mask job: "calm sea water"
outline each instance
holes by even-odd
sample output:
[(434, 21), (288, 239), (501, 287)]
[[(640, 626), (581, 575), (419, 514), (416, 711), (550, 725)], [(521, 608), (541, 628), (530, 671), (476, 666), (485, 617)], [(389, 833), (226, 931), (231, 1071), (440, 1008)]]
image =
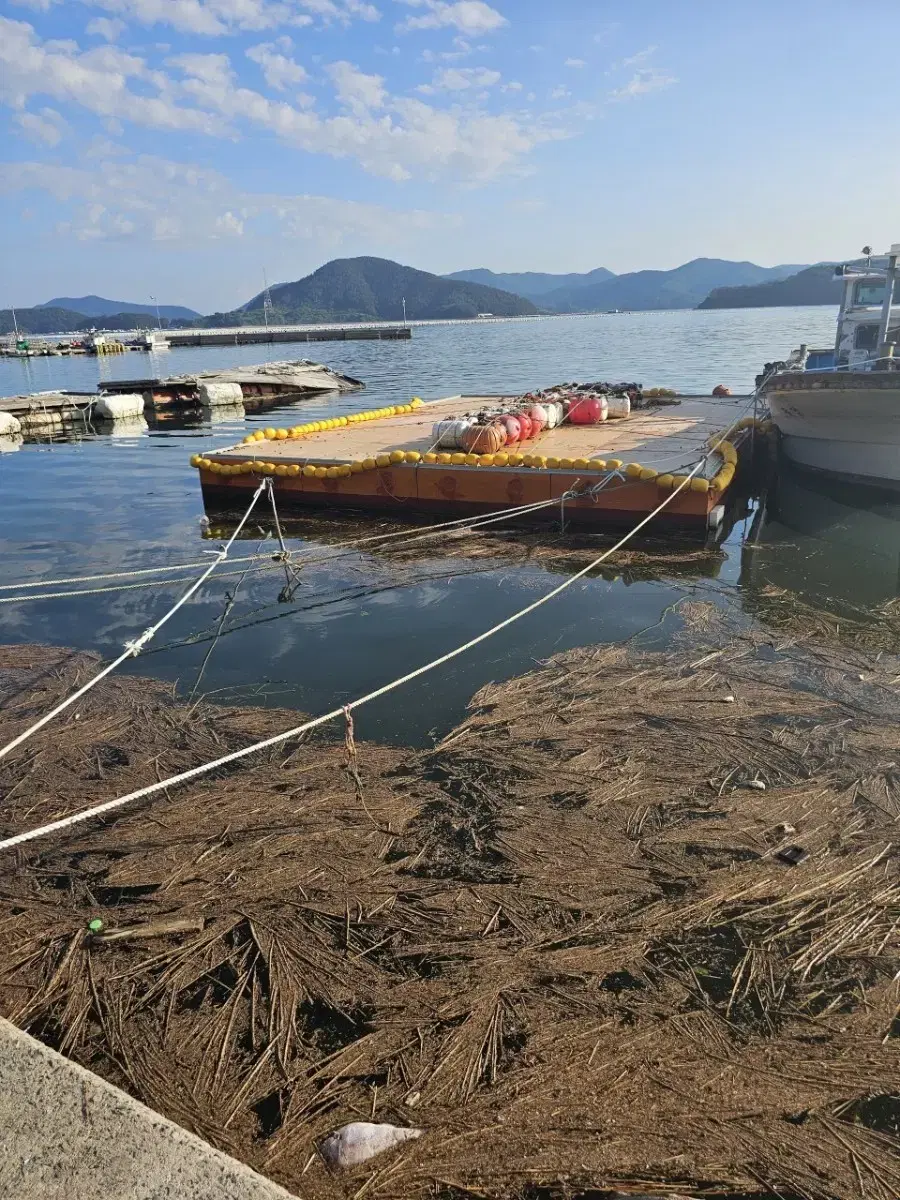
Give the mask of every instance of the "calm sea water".
[[(643, 313), (417, 328), (410, 343), (368, 342), (173, 350), (153, 357), (133, 353), (108, 360), (88, 358), (0, 359), (0, 395), (63, 388), (92, 391), (101, 379), (146, 377), (308, 355), (366, 381), (366, 392), (185, 429), (168, 426), (122, 436), (86, 436), (0, 455), (0, 582), (91, 574), (199, 559), (218, 543), (204, 534), (199, 484), (187, 458), (200, 447), (231, 443), (257, 425), (294, 423), (327, 414), (458, 392), (523, 390), (569, 379), (624, 379), (706, 393), (719, 381), (746, 392), (764, 360), (781, 357), (800, 342), (828, 345), (833, 337), (835, 310), (806, 308), (718, 312)], [(309, 521), (290, 527), (289, 545), (311, 559), (291, 600), (278, 599), (286, 580), (278, 571), (214, 577), (166, 626), (131, 670), (175, 681), (183, 694), (206, 692), (228, 701), (285, 705), (313, 713), (336, 706), (444, 652), (556, 586), (567, 566), (528, 561), (500, 543), (487, 559), (423, 548), (415, 562), (401, 565), (362, 551), (329, 561), (335, 541), (381, 528)], [(470, 696), (485, 682), (519, 673), (566, 647), (621, 639), (646, 629), (649, 641), (663, 642), (678, 623), (676, 601), (691, 593), (744, 609), (747, 593), (773, 582), (826, 605), (877, 604), (897, 594), (900, 565), (900, 507), (889, 495), (829, 488), (788, 474), (751, 554), (740, 552), (748, 523), (738, 524), (723, 547), (723, 557), (692, 572), (661, 570), (658, 578), (639, 582), (609, 574), (579, 583), (542, 609), (470, 653), (358, 714), (360, 735), (419, 745), (458, 721)], [(0, 642), (46, 642), (114, 654), (162, 614), (180, 593), (176, 585), (0, 605)], [(238, 553), (272, 549), (253, 525)]]

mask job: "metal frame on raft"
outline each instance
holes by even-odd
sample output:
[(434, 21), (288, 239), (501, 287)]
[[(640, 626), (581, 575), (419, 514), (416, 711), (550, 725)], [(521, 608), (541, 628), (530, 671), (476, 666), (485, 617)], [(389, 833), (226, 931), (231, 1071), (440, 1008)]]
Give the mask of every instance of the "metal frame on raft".
[[(199, 470), (204, 499), (214, 508), (238, 502), (260, 477), (271, 476), (279, 501), (284, 507), (365, 510), (411, 515), (455, 514), (464, 517), (516, 509), (515, 523), (547, 523), (559, 519), (561, 508), (567, 525), (597, 528), (628, 524), (654, 510), (665, 492), (678, 488), (702, 454), (711, 454), (703, 473), (692, 478), (659, 516), (659, 523), (708, 531), (723, 523), (726, 497), (751, 450), (753, 429), (768, 433), (769, 423), (746, 416), (725, 432), (712, 435), (702, 450), (693, 449), (682, 473), (667, 472), (617, 458), (561, 458), (538, 451), (552, 448), (554, 430), (490, 455), (401, 447), (353, 457), (353, 427), (393, 417), (398, 436), (419, 430), (418, 443), (422, 445), (421, 431), (423, 412), (450, 401), (426, 403), (416, 397), (411, 403), (249, 434), (240, 445), (192, 456), (191, 464)], [(566, 433), (590, 433), (596, 426), (571, 426)], [(294, 453), (294, 443), (307, 441), (308, 453)], [(319, 437), (339, 430), (339, 439)]]

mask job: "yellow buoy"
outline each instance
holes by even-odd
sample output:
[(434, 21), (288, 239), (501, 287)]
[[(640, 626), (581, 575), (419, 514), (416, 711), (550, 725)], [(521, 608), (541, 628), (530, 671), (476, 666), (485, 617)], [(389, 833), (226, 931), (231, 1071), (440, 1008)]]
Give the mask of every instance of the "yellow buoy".
[(287, 472), (290, 477), (297, 477), (300, 472), (300, 465), (295, 463), (288, 465)]
[(613, 459), (607, 460), (607, 467), (611, 470), (617, 470), (622, 467), (622, 460), (615, 458), (611, 458)]
[(450, 462), (454, 465), (464, 465), (466, 461), (466, 455), (460, 452), (455, 452), (450, 454)]
[(639, 478), (644, 481), (649, 481), (655, 479), (659, 473), (654, 468), (646, 467), (640, 471)]
[(416, 408), (423, 406), (424, 402), (420, 397), (416, 396), (412, 398), (412, 406)]
[(571, 469), (574, 465), (574, 459), (567, 457), (563, 457), (559, 459), (559, 467), (565, 469)]
[(422, 457), (419, 451), (408, 451), (405, 455), (405, 461), (408, 463), (418, 463)]
[(190, 457), (190, 465), (195, 468), (198, 468), (200, 465), (202, 460), (200, 455), (195, 454)]
[(264, 430), (265, 438), (270, 440), (275, 438), (277, 434), (277, 430), (273, 427), (268, 427)]
[(495, 455), (491, 454), (487, 454), (480, 456), (480, 466), (495, 466)]
[(625, 473), (628, 478), (639, 478), (642, 468), (641, 464), (632, 462), (626, 465), (625, 469)]
[(449, 465), (452, 461), (452, 454), (445, 452), (441, 452), (437, 454), (437, 460), (440, 465)]
[(336, 469), (338, 478), (345, 478), (351, 476), (351, 468), (349, 464), (341, 464)]
[(363, 460), (363, 468), (367, 471), (376, 469), (378, 464), (374, 457), (368, 457)]
[(307, 478), (311, 478), (315, 476), (316, 469), (314, 465), (310, 464), (306, 464), (302, 469), (302, 475)]
[(509, 456), (508, 452), (501, 452), (494, 455), (494, 464), (497, 466), (506, 466), (509, 461)]
[(589, 460), (582, 457), (574, 459), (574, 467), (579, 470), (584, 470), (589, 469)]
[(688, 477), (683, 474), (674, 474), (672, 478), (673, 480), (673, 488), (679, 487), (688, 482)]
[(702, 476), (698, 476), (691, 479), (690, 488), (693, 491), (703, 493), (708, 492), (710, 488), (710, 480)]
[(358, 474), (363, 472), (365, 468), (363, 462), (359, 461), (355, 461), (350, 464), (350, 470), (351, 474)]
[(314, 477), (319, 480), (326, 478), (327, 470), (324, 466), (316, 466), (314, 469)]
[(590, 460), (590, 469), (597, 471), (605, 471), (607, 466), (606, 460), (601, 459)]
[(379, 468), (383, 468), (389, 466), (391, 462), (391, 458), (389, 454), (380, 454), (375, 457), (376, 464)]
[(664, 490), (668, 490), (672, 488), (673, 484), (673, 475), (669, 473), (664, 473), (657, 476), (656, 481), (657, 487)]
[(532, 465), (536, 468), (543, 469), (547, 467), (547, 460), (545, 456), (534, 456)]
[(433, 452), (427, 452), (422, 456), (424, 462), (428, 464), (433, 464), (438, 462), (438, 455)]
[(405, 452), (401, 450), (396, 450), (391, 452), (390, 453), (389, 458), (391, 463), (395, 464), (403, 462), (405, 458)]
[(287, 477), (289, 470), (289, 466), (286, 464), (280, 464), (275, 467), (275, 474), (280, 477)]
[(469, 453), (464, 456), (465, 464), (471, 466), (477, 466), (479, 456), (473, 453)]

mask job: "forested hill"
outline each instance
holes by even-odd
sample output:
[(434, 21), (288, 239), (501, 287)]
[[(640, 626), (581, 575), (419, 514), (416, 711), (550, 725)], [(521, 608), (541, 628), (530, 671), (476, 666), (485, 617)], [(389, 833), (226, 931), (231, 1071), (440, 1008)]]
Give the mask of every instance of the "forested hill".
[(834, 278), (834, 267), (830, 264), (817, 264), (786, 278), (748, 286), (726, 287), (715, 288), (697, 307), (701, 309), (712, 309), (779, 306), (839, 305), (841, 295), (841, 281)]
[[(530, 315), (537, 312), (535, 305), (528, 300), (502, 290), (445, 278), (380, 258), (361, 257), (330, 261), (309, 276), (295, 282), (281, 284), (270, 288), (272, 308), (268, 319), (283, 323), (315, 321), (402, 320), (404, 299), (409, 320), (470, 318), (488, 312), (498, 316)], [(236, 320), (248, 324), (262, 322), (264, 296), (261, 292), (234, 314), (214, 314), (215, 323), (226, 324)]]

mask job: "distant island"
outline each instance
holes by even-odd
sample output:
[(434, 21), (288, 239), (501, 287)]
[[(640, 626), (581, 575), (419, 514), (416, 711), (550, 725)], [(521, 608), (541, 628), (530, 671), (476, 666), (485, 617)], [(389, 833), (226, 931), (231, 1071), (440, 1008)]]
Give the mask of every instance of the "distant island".
[[(247, 325), (403, 320), (418, 320), (470, 319), (485, 314), (503, 317), (566, 313), (838, 304), (841, 292), (830, 264), (761, 267), (751, 262), (699, 258), (668, 271), (647, 270), (616, 275), (603, 266), (584, 273), (493, 272), (484, 267), (440, 276), (374, 256), (332, 260), (304, 278), (271, 286), (268, 294), (258, 293), (237, 309), (202, 316), (185, 306), (159, 305), (161, 327), (225, 327)], [(59, 297), (43, 305), (15, 310), (19, 331), (24, 334), (76, 333), (96, 328), (131, 330), (156, 326), (156, 305), (131, 304), (87, 295), (81, 298)], [(0, 334), (14, 331), (12, 311), (0, 309)]]

